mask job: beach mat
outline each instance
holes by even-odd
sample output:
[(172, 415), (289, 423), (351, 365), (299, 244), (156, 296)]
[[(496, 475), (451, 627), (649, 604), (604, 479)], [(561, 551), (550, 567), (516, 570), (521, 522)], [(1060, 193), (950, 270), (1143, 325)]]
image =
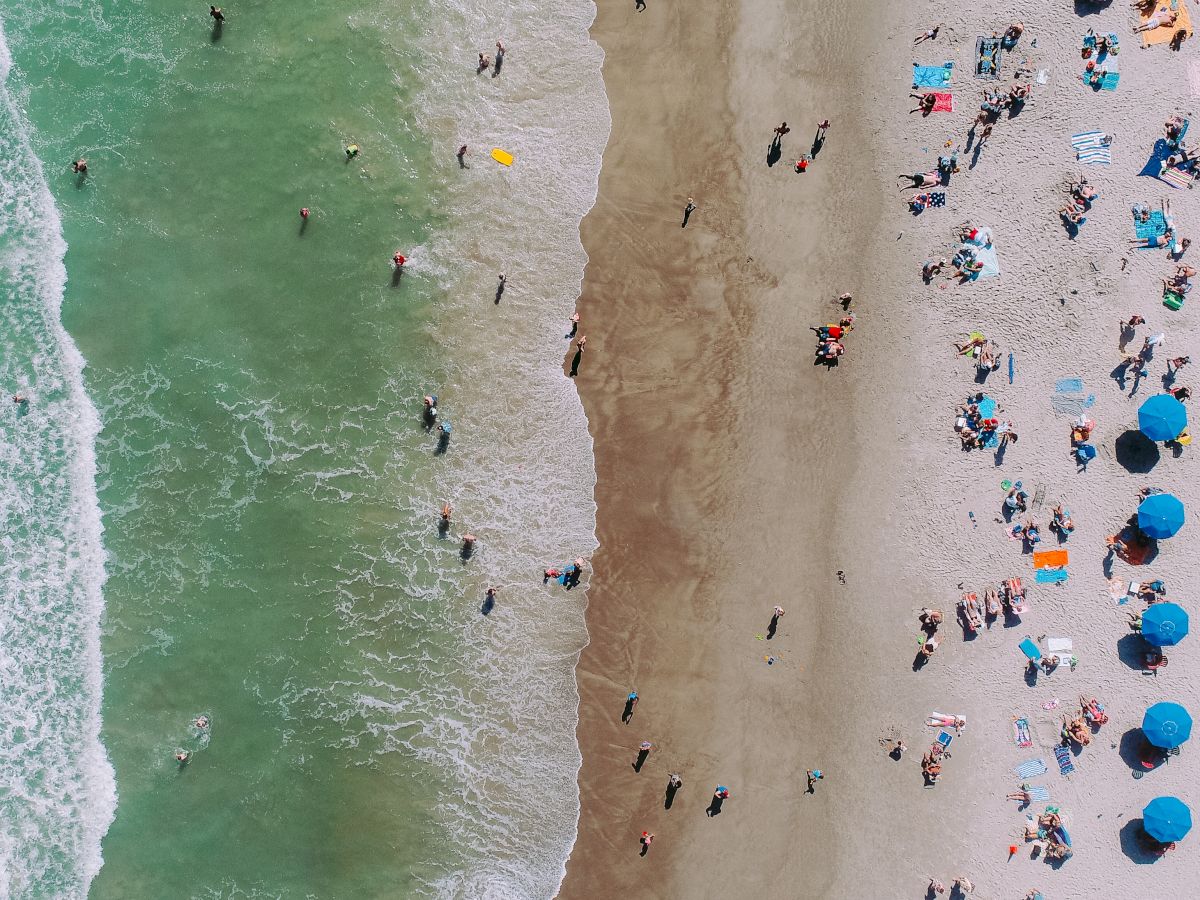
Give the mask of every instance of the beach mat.
[(1093, 85), (1089, 80), (1089, 73), (1085, 70), (1081, 76), (1081, 80), (1086, 86), (1090, 87), (1094, 90), (1102, 90), (1111, 92), (1115, 92), (1119, 84), (1120, 78), (1120, 72), (1108, 71), (1100, 78), (1098, 85)]
[[(986, 245), (984, 240), (978, 240), (965, 242), (963, 246), (969, 246), (974, 250), (977, 261), (983, 263), (983, 268), (972, 279), (998, 276), (1001, 273), (994, 243)], [(980, 235), (986, 235), (986, 239), (990, 240), (992, 236), (991, 228), (981, 225), (976, 227)]]
[(945, 207), (947, 194), (944, 192), (932, 192), (930, 195), (930, 206), (933, 208)]
[(1043, 584), (1049, 584), (1065, 582), (1069, 578), (1069, 574), (1065, 568), (1047, 568), (1043, 569), (1038, 569), (1035, 574), (1035, 582)]
[(1075, 772), (1075, 768), (1070, 750), (1066, 747), (1058, 746), (1054, 748), (1054, 754), (1060, 770), (1060, 774), (1067, 776)]
[(913, 87), (945, 87), (950, 84), (954, 65), (950, 62), (935, 66), (913, 64)]
[(980, 78), (987, 79), (995, 79), (999, 77), (999, 71), (1003, 53), (999, 38), (981, 36), (977, 38), (975, 65), (975, 75)]
[(952, 93), (942, 92), (935, 93), (936, 100), (931, 112), (954, 112), (954, 101)]
[(1048, 787), (1044, 786), (1030, 786), (1025, 790), (1029, 795), (1031, 801), (1042, 802), (1050, 802), (1050, 795)]
[(1014, 771), (1017, 776), (1023, 779), (1034, 777), (1047, 772), (1047, 767), (1043, 759), (1038, 758), (1023, 763), (1015, 767)]
[(1187, 5), (1186, 0), (1160, 0), (1152, 10), (1144, 14), (1139, 14), (1139, 24), (1143, 24), (1156, 12), (1168, 9), (1178, 14), (1174, 24), (1170, 26), (1161, 26), (1149, 31), (1141, 32), (1143, 47), (1169, 43), (1176, 32), (1181, 29), (1185, 30), (1189, 38), (1193, 35), (1193, 30)]
[(1149, 221), (1143, 222), (1134, 220), (1134, 229), (1136, 238), (1143, 240), (1165, 234), (1166, 228), (1164, 213), (1160, 210), (1155, 210), (1150, 213)]
[(1055, 391), (1060, 394), (1081, 392), (1083, 389), (1083, 383), (1082, 378), (1076, 377), (1070, 377), (1056, 380)]
[(1162, 167), (1163, 162), (1170, 156), (1172, 151), (1165, 138), (1158, 138), (1154, 145), (1149, 159), (1138, 175), (1153, 177), (1163, 181), (1174, 187), (1181, 188), (1189, 187), (1191, 183), (1191, 175), (1183, 172), (1175, 174), (1176, 170), (1170, 170), (1170, 172), (1163, 172)]
[(1019, 748), (1027, 748), (1032, 747), (1032, 742), (1029, 725), (1027, 718), (1022, 717), (1013, 720), (1014, 741)]
[(1193, 176), (1190, 174), (1177, 168), (1168, 168), (1158, 178), (1173, 187), (1183, 189), (1187, 189), (1191, 187), (1193, 182)]
[(1077, 161), (1086, 164), (1111, 164), (1111, 148), (1103, 143), (1105, 132), (1098, 130), (1072, 135), (1071, 144), (1076, 153)]
[(1069, 564), (1069, 555), (1067, 550), (1063, 549), (1040, 551), (1033, 553), (1033, 564), (1035, 569), (1052, 568), (1060, 568)]

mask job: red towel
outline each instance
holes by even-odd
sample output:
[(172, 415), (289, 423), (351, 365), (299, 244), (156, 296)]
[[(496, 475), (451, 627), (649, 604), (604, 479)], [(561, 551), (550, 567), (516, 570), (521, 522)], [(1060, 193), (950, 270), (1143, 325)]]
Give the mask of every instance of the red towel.
[(936, 101), (933, 107), (932, 111), (937, 112), (954, 112), (953, 94), (949, 93), (940, 93), (935, 93)]

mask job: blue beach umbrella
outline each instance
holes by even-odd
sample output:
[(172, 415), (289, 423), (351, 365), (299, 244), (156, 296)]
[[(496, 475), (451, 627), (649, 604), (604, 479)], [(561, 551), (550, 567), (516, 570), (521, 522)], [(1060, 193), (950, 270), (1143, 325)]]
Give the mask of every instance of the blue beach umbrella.
[(1192, 819), (1189, 807), (1177, 798), (1170, 796), (1161, 796), (1152, 800), (1143, 810), (1143, 828), (1152, 838), (1163, 843), (1168, 843), (1182, 839), (1189, 832), (1192, 825)]
[(1150, 537), (1158, 539), (1171, 537), (1181, 529), (1185, 520), (1185, 511), (1182, 502), (1172, 494), (1160, 493), (1150, 495), (1139, 506), (1137, 515), (1138, 527)]
[(1159, 647), (1176, 645), (1189, 631), (1189, 618), (1187, 612), (1175, 603), (1163, 602), (1150, 605), (1142, 617), (1141, 633), (1148, 642)]
[(1144, 715), (1142, 727), (1146, 737), (1154, 746), (1164, 749), (1170, 749), (1180, 746), (1189, 739), (1192, 727), (1192, 718), (1185, 708), (1174, 702), (1159, 702), (1148, 708)]
[(1178, 437), (1187, 426), (1187, 412), (1183, 403), (1168, 394), (1160, 394), (1148, 398), (1140, 407), (1138, 413), (1139, 430), (1153, 441), (1169, 441)]

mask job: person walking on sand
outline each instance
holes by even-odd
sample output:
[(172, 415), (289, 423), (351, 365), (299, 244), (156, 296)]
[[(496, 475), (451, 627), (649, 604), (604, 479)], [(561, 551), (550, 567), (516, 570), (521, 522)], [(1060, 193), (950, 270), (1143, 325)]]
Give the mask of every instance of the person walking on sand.
[(778, 622), (781, 617), (785, 615), (783, 608), (779, 606), (775, 606), (767, 630), (766, 639), (771, 640), (775, 636), (778, 626)]
[(952, 884), (952, 888), (956, 888), (963, 893), (973, 893), (975, 885), (969, 879), (964, 876), (957, 876)]
[(493, 77), (498, 76), (501, 70), (505, 56), (506, 50), (502, 42), (498, 40), (496, 44), (495, 67), (494, 65)]
[(642, 831), (640, 840), (641, 846), (640, 856), (645, 856), (648, 852), (655, 835), (646, 831)]
[(456, 155), (460, 168), (466, 168), (465, 157), (468, 151), (468, 144), (463, 144), (458, 148)]
[(939, 23), (938, 25), (917, 36), (917, 37), (914, 41), (914, 45), (917, 45), (927, 40), (932, 40), (936, 39), (940, 30), (944, 23)]
[(1184, 366), (1190, 362), (1190, 356), (1181, 356), (1168, 361), (1167, 369), (1169, 374), (1172, 373), (1172, 369), (1176, 373)]
[(815, 783), (824, 777), (822, 770), (807, 770), (807, 793), (815, 793)]
[(577, 333), (580, 320), (580, 314), (577, 312), (570, 317), (571, 325), (571, 330), (564, 336), (568, 339), (573, 338)]
[(930, 876), (930, 883), (927, 889), (927, 893), (931, 893), (935, 895), (943, 894), (947, 891), (944, 885), (940, 880)]
[(693, 197), (688, 197), (686, 205), (684, 209), (683, 221), (681, 227), (685, 228), (691, 215), (697, 208), (693, 201)]
[(775, 141), (777, 143), (791, 130), (786, 121), (783, 121), (780, 126), (778, 126), (774, 129)]
[(628, 694), (624, 710), (622, 716), (622, 723), (627, 724), (631, 721), (639, 699), (637, 691), (633, 690)]
[(642, 741), (639, 747), (639, 752), (636, 760), (633, 766), (635, 772), (640, 772), (647, 758), (653, 749), (653, 744), (649, 741)]

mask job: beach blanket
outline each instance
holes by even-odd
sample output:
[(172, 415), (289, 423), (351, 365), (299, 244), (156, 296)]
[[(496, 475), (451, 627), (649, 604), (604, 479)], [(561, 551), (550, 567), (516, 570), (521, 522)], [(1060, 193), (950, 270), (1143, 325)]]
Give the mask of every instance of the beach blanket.
[(1056, 393), (1064, 394), (1065, 393), (1075, 393), (1083, 390), (1083, 382), (1081, 378), (1077, 377), (1070, 377), (1057, 380), (1055, 387)]
[(1151, 211), (1148, 221), (1142, 222), (1135, 219), (1134, 224), (1135, 237), (1143, 240), (1165, 234), (1166, 228), (1164, 213), (1160, 210)]
[(1030, 638), (1024, 638), (1019, 645), (1019, 648), (1026, 657), (1031, 661), (1035, 662), (1041, 659), (1042, 654), (1036, 643)]
[(1020, 778), (1024, 779), (1034, 777), (1047, 772), (1047, 767), (1043, 759), (1037, 758), (1023, 763), (1014, 768), (1014, 772)]
[(1018, 748), (1027, 748), (1032, 746), (1032, 742), (1028, 720), (1023, 717), (1013, 720), (1014, 740)]
[(938, 208), (946, 206), (946, 192), (934, 192), (930, 194), (930, 206), (933, 208)]
[(1163, 164), (1172, 152), (1171, 148), (1165, 138), (1158, 138), (1154, 145), (1149, 159), (1138, 175), (1143, 176), (1155, 177), (1175, 187), (1181, 188), (1190, 186), (1192, 177), (1190, 171), (1193, 167), (1193, 163), (1188, 163), (1183, 170), (1171, 169), (1164, 171)]
[(948, 62), (935, 66), (913, 64), (913, 87), (944, 87), (949, 85), (952, 77), (953, 67), (953, 62)]
[(936, 100), (931, 112), (954, 112), (954, 101), (952, 93), (940, 92), (934, 94)]
[(1169, 26), (1161, 26), (1141, 33), (1143, 47), (1165, 43), (1169, 43), (1176, 32), (1181, 29), (1185, 30), (1189, 38), (1193, 35), (1193, 30), (1186, 2), (1179, 2), (1179, 0), (1159, 0), (1153, 10), (1139, 14), (1139, 24), (1143, 24), (1153, 15), (1161, 11), (1169, 10), (1177, 14), (1176, 22)]
[(1065, 582), (1069, 578), (1069, 574), (1065, 568), (1060, 568), (1056, 569), (1040, 569), (1035, 572), (1035, 582), (1043, 584), (1048, 584)]
[(985, 394), (977, 405), (981, 417), (985, 419), (994, 418), (997, 406), (996, 401)]
[(977, 77), (987, 79), (995, 79), (999, 77), (999, 71), (1003, 52), (999, 39), (994, 37), (985, 37), (981, 36), (977, 38), (976, 52), (975, 73)]
[(980, 225), (976, 227), (980, 236), (973, 241), (964, 242), (962, 246), (971, 248), (974, 252), (977, 261), (983, 263), (983, 268), (972, 279), (991, 277), (999, 275), (1000, 271), (997, 254), (994, 244), (990, 244), (992, 233), (990, 227)]
[(1044, 786), (1031, 786), (1025, 789), (1029, 796), (1031, 801), (1042, 802), (1050, 802), (1050, 796), (1048, 787)]
[(1050, 550), (1035, 552), (1033, 556), (1034, 569), (1053, 568), (1063, 567), (1069, 564), (1069, 555), (1067, 550), (1063, 549)]
[(1077, 155), (1077, 161), (1086, 164), (1111, 164), (1111, 148), (1103, 143), (1105, 132), (1097, 130), (1073, 135), (1071, 139), (1071, 144)]
[(1068, 776), (1076, 771), (1072, 759), (1071, 751), (1066, 747), (1058, 746), (1054, 748), (1054, 754), (1060, 770), (1060, 773), (1064, 776)]
[(1093, 88), (1093, 90), (1102, 90), (1111, 92), (1115, 92), (1119, 84), (1120, 76), (1120, 71), (1112, 71), (1110, 67), (1099, 79), (1096, 84), (1092, 84), (1091, 80), (1091, 73), (1085, 70), (1081, 76), (1081, 81), (1086, 85)]

